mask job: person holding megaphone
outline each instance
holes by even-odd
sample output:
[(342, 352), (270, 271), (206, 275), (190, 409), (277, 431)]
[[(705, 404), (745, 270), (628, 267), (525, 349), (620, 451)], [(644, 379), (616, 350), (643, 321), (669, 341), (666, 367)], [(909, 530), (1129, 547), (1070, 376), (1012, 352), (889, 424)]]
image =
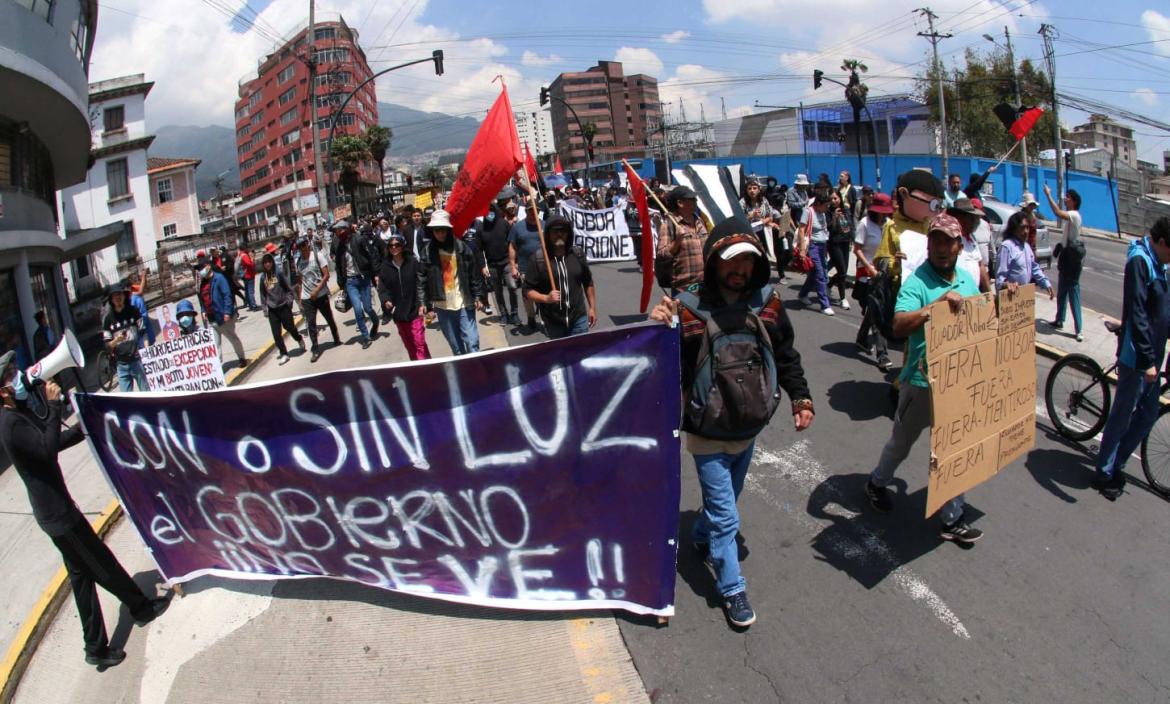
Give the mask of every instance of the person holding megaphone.
[(169, 599), (148, 597), (134, 582), (78, 509), (66, 486), (58, 459), (59, 451), (79, 443), (84, 437), (79, 427), (62, 428), (63, 391), (51, 377), (65, 367), (78, 365), (80, 350), (72, 333), (66, 331), (65, 338), (54, 352), (26, 372), (20, 371), (15, 363), (15, 351), (7, 351), (0, 358), (0, 443), (26, 487), (34, 518), (61, 553), (70, 582), (83, 628), (86, 662), (101, 669), (119, 664), (125, 657), (125, 651), (110, 647), (96, 588), (99, 584), (126, 605), (134, 619), (141, 625), (152, 621), (168, 607)]

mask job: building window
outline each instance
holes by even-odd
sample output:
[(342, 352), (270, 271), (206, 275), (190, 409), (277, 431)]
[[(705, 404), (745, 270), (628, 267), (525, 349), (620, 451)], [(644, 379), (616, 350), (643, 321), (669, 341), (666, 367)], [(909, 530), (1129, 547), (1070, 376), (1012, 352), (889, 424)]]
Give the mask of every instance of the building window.
[(79, 13), (70, 28), (70, 46), (77, 57), (84, 65), (88, 66), (89, 58), (88, 35), (90, 31), (87, 4), (82, 1), (79, 5)]
[(105, 132), (111, 132), (124, 129), (124, 106), (119, 105), (106, 108), (103, 112), (103, 126)]
[(324, 40), (336, 39), (336, 29), (332, 27), (325, 27), (315, 29), (315, 40), (319, 41)]
[(293, 78), (295, 74), (295, 64), (292, 64), (281, 71), (278, 75), (278, 84), (281, 84)]
[(278, 101), (280, 106), (282, 106), (292, 101), (295, 97), (296, 90), (295, 86), (280, 95)]
[(166, 238), (174, 237), (177, 233), (177, 224), (167, 224), (163, 226), (163, 237)]
[(314, 51), (314, 61), (319, 64), (332, 62), (343, 63), (349, 61), (349, 50), (346, 48), (334, 48), (330, 49), (325, 49)]
[(117, 259), (120, 261), (133, 260), (137, 255), (137, 247), (134, 230), (133, 221), (125, 221), (123, 224), (123, 232), (116, 244), (116, 249)]
[(300, 139), (300, 133), (299, 128), (298, 130), (294, 130), (282, 136), (282, 145), (288, 145), (294, 143)]
[(163, 178), (158, 181), (156, 186), (157, 192), (157, 198), (160, 205), (174, 200), (172, 179), (168, 178)]
[(52, 11), (54, 4), (53, 0), (16, 0), (16, 4), (24, 7), (43, 19), (51, 23), (52, 15)]
[(128, 180), (128, 166), (126, 158), (108, 160), (106, 164), (107, 177), (108, 199), (112, 201), (118, 199), (124, 198), (130, 196)]
[(297, 112), (297, 108), (293, 107), (281, 115), (280, 120), (280, 125), (284, 125), (288, 124), (292, 122), (296, 119)]
[(259, 90), (249, 97), (249, 108), (254, 107), (260, 103), (262, 99), (262, 94)]
[(86, 255), (72, 261), (73, 277), (74, 283), (91, 275), (90, 256)]

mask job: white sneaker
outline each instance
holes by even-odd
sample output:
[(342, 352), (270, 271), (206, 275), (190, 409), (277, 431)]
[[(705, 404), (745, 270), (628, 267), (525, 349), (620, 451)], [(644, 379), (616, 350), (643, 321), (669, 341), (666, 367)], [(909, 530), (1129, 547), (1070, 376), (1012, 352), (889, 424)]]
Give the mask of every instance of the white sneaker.
[(1083, 342), (1084, 338), (1082, 334), (1081, 333), (1077, 333), (1075, 338), (1077, 342)]
[(848, 300), (843, 297), (840, 302), (840, 307), (844, 310), (850, 310), (850, 304)]
[(834, 316), (835, 314), (832, 308), (830, 307), (826, 307), (828, 308), (823, 308), (821, 312), (825, 315), (830, 316)]
[(278, 355), (278, 364), (283, 365), (290, 361), (289, 357), (285, 355)]

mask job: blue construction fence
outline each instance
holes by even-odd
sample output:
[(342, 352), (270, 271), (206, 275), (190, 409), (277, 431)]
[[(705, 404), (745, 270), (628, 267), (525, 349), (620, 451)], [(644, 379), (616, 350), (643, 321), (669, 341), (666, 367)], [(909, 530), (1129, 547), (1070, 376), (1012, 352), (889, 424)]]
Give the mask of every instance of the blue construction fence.
[[(725, 165), (742, 164), (744, 173), (775, 177), (778, 182), (791, 185), (797, 173), (806, 173), (813, 182), (820, 173), (827, 173), (834, 184), (841, 170), (849, 170), (855, 184), (878, 186), (873, 155), (863, 155), (863, 178), (858, 178), (858, 160), (856, 155), (809, 155), (807, 159), (801, 154), (746, 157), (724, 157), (672, 162), (671, 168), (679, 168), (691, 163)], [(1076, 190), (1082, 198), (1081, 216), (1084, 226), (1110, 231), (1117, 230), (1116, 206), (1118, 194), (1116, 184), (1103, 177), (1075, 171), (1066, 174), (1067, 187)], [(892, 192), (899, 174), (914, 168), (928, 168), (936, 175), (942, 174), (942, 161), (939, 155), (883, 155), (879, 157), (881, 191)], [(1023, 172), (1021, 163), (1008, 161), (1001, 165), (987, 180), (993, 197), (1006, 202), (1017, 204), (1022, 196), (1021, 180)], [(1046, 219), (1055, 219), (1041, 190), (1045, 182), (1055, 191), (1056, 178), (1054, 169), (1035, 165), (1029, 165), (1029, 188), (1040, 203), (1040, 210)], [(950, 171), (961, 175), (965, 186), (970, 173), (980, 173), (996, 163), (994, 159), (952, 156), (949, 160)]]

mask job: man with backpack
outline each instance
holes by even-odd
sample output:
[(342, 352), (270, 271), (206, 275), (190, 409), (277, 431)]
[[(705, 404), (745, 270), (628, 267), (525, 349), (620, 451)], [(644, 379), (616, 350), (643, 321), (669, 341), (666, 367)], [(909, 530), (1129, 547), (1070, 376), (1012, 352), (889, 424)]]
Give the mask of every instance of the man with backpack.
[(736, 538), (740, 524), (736, 501), (742, 489), (757, 437), (781, 403), (780, 388), (789, 396), (796, 431), (808, 429), (815, 413), (798, 352), (794, 349), (794, 331), (777, 292), (769, 284), (770, 268), (763, 248), (746, 219), (732, 217), (716, 226), (705, 242), (703, 278), (674, 299), (664, 298), (652, 311), (649, 318), (669, 324), (677, 313), (682, 320), (681, 361), (683, 398), (683, 426), (688, 450), (694, 457), (703, 497), (703, 511), (691, 530), (694, 549), (707, 553), (729, 623), (743, 629), (757, 620), (746, 593), (746, 583), (740, 571)]

